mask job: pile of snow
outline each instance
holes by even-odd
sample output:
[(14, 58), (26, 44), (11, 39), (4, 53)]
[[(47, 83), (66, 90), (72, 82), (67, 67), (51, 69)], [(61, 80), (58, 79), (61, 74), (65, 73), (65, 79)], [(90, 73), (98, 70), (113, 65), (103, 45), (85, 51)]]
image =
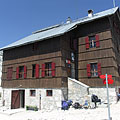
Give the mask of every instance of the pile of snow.
[[(21, 112), (18, 108), (18, 113), (16, 109), (15, 112), (17, 113), (9, 115), (1, 113), (0, 114), (0, 120), (104, 120), (108, 119), (108, 110), (106, 106), (104, 105), (102, 105), (95, 109), (78, 109), (78, 110), (71, 108), (70, 109), (65, 111), (63, 110), (46, 111), (36, 111), (38, 112), (30, 111), (26, 111), (25, 109)], [(112, 120), (120, 120), (120, 105), (119, 101), (116, 105), (116, 103), (114, 103), (109, 107), (112, 109), (110, 109)], [(13, 111), (15, 111), (13, 110), (11, 110)]]

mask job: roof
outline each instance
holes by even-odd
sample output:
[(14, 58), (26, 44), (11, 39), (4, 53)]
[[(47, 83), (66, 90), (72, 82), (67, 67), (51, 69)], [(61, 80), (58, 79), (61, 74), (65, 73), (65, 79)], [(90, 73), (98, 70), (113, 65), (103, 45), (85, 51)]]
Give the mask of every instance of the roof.
[(93, 17), (88, 17), (88, 16), (77, 20), (70, 23), (60, 24), (53, 26), (43, 29), (33, 32), (32, 35), (30, 35), (13, 43), (2, 48), (0, 50), (3, 50), (12, 48), (17, 47), (28, 44), (33, 43), (35, 42), (44, 40), (50, 38), (62, 35), (68, 32), (77, 27), (77, 25), (92, 21), (104, 17), (114, 14), (114, 13), (120, 8), (116, 7), (114, 8), (100, 12), (93, 15)]

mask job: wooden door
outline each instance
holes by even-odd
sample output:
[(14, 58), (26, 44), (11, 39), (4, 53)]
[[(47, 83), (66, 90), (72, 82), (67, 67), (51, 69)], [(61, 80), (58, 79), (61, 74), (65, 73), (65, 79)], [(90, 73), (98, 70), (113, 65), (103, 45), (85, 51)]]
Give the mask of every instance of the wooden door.
[(15, 109), (20, 108), (20, 91), (19, 90), (15, 90), (13, 91), (12, 92), (12, 96), (11, 100), (12, 98), (11, 103), (11, 109)]

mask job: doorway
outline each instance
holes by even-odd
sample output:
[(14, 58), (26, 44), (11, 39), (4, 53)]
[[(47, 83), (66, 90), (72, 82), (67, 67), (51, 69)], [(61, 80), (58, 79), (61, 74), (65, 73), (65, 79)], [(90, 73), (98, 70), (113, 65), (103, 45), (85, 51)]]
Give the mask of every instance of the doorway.
[(11, 109), (24, 108), (25, 104), (25, 90), (13, 90), (12, 92), (11, 105)]
[(25, 106), (25, 90), (20, 90), (20, 108), (24, 108)]

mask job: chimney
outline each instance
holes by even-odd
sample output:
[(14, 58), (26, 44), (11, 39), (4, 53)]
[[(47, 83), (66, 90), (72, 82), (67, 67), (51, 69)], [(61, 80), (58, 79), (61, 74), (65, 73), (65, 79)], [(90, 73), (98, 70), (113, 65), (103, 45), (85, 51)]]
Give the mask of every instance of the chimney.
[(68, 17), (66, 23), (71, 23), (72, 21), (70, 17)]
[(93, 10), (89, 9), (91, 10), (88, 10), (88, 17), (92, 17), (93, 15)]

